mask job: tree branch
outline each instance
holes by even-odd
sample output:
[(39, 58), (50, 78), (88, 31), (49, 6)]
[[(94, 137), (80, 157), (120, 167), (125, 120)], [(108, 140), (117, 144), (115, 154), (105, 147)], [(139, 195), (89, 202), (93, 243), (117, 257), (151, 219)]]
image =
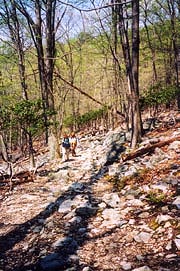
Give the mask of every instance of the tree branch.
[(64, 5), (69, 6), (79, 11), (80, 12), (88, 12), (95, 11), (107, 8), (114, 6), (125, 5), (132, 2), (132, 0), (127, 1), (126, 3), (126, 1), (122, 3), (110, 3), (102, 6), (86, 9), (82, 9), (77, 7), (72, 4), (62, 1), (59, 1), (60, 3)]
[[(110, 110), (112, 107), (113, 106), (108, 106), (106, 104), (103, 103), (97, 100), (93, 97), (91, 96), (87, 93), (82, 90), (76, 86), (69, 82), (60, 75), (59, 71), (55, 71), (55, 73), (54, 71), (55, 75), (68, 85), (73, 88), (79, 92), (83, 95), (90, 99), (96, 103), (102, 106), (107, 106), (107, 108)], [(125, 118), (125, 115), (118, 110), (116, 110), (116, 113), (122, 117)]]
[(106, 105), (102, 103), (91, 96), (76, 86), (69, 82), (61, 76), (59, 72), (55, 71), (55, 75), (68, 85), (73, 88), (75, 89), (83, 95), (87, 97), (96, 103), (97, 103), (102, 106), (104, 106)]
[(155, 148), (160, 148), (171, 143), (175, 141), (180, 141), (180, 136), (176, 136), (178, 137), (171, 138), (167, 140), (156, 143), (152, 145), (145, 146), (144, 148), (138, 149), (137, 150), (122, 157), (123, 162), (128, 161), (126, 160), (130, 160), (145, 154), (147, 153), (151, 153), (154, 152)]

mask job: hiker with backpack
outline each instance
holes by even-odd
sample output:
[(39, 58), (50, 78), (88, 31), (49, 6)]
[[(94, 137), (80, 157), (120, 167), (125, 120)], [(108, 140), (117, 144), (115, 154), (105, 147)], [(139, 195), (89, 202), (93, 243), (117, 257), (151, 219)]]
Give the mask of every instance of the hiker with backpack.
[(76, 150), (75, 152), (77, 145), (77, 138), (74, 132), (73, 131), (70, 138), (70, 142), (71, 148), (70, 146), (71, 150), (72, 156), (76, 156)]
[(70, 148), (70, 141), (68, 135), (65, 133), (63, 136), (62, 145), (61, 143), (62, 151), (62, 161), (67, 161), (69, 160)]

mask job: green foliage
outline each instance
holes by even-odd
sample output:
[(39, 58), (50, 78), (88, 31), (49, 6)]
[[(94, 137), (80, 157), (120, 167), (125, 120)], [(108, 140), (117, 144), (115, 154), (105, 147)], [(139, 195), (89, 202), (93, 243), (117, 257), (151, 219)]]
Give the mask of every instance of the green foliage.
[(5, 131), (10, 127), (11, 123), (11, 111), (10, 107), (4, 105), (0, 107), (0, 129), (1, 131)]
[(108, 181), (112, 183), (113, 183), (114, 189), (115, 187), (115, 190), (119, 192), (126, 186), (128, 179), (127, 177), (119, 178), (120, 177), (116, 175), (114, 176), (109, 176), (109, 175), (106, 177), (107, 181)]
[(147, 195), (146, 199), (151, 203), (154, 204), (159, 204), (164, 203), (166, 199), (166, 195), (163, 193), (159, 191), (152, 191), (151, 189)]
[(32, 101), (28, 100), (24, 100), (15, 104), (15, 105), (12, 110), (13, 110), (14, 120), (14, 124), (18, 123), (23, 130), (28, 134), (35, 135), (38, 131), (42, 129), (44, 125), (44, 117), (42, 102), (41, 100), (36, 100)]
[(152, 106), (163, 105), (167, 104), (172, 101), (176, 98), (178, 93), (180, 90), (175, 86), (162, 86), (159, 82), (157, 85), (151, 86), (147, 92), (147, 93), (140, 97), (140, 99), (141, 107)]
[(152, 218), (152, 220), (150, 220), (149, 225), (150, 228), (155, 231), (159, 226), (158, 221), (157, 223), (156, 218)]
[[(15, 105), (11, 105), (11, 103), (0, 106), (0, 130), (4, 132), (8, 135), (9, 131), (11, 133), (12, 139), (15, 144), (19, 133), (19, 128), (21, 128), (24, 132), (24, 134), (34, 136), (42, 133), (45, 127), (44, 116), (44, 112), (43, 107), (42, 100), (38, 99), (36, 100), (23, 100), (14, 104)], [(54, 111), (48, 110), (50, 111), (46, 111), (46, 115), (51, 119), (51, 118), (55, 113)], [(53, 124), (49, 120), (48, 124), (49, 126)]]
[(80, 116), (75, 117), (75, 116), (72, 115), (65, 118), (63, 124), (66, 128), (70, 127), (75, 123), (79, 125), (85, 125), (92, 121), (99, 119), (104, 116), (104, 115), (107, 111), (107, 107), (103, 107), (103, 108), (96, 110), (91, 110)]
[(64, 120), (63, 123), (64, 127), (69, 127), (73, 126), (75, 118), (73, 115), (69, 115), (71, 116), (67, 116)]
[(93, 37), (91, 33), (86, 32), (83, 32), (79, 33), (79, 34), (77, 38), (79, 40), (80, 44), (82, 44), (86, 42), (94, 40), (93, 39)]

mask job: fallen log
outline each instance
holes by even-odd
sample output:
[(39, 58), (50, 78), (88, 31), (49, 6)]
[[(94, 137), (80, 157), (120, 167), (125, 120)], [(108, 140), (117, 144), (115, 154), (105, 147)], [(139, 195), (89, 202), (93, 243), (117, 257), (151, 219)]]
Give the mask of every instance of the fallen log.
[(178, 137), (170, 138), (170, 139), (159, 142), (152, 145), (150, 144), (148, 145), (143, 148), (138, 149), (136, 150), (135, 151), (123, 156), (122, 159), (123, 162), (130, 160), (143, 155), (147, 153), (153, 153), (156, 148), (160, 148), (171, 143), (175, 141), (180, 141), (180, 136), (176, 136)]
[(28, 171), (22, 171), (15, 174), (6, 174), (1, 172), (0, 175), (0, 181), (1, 185), (5, 185), (9, 184), (10, 190), (11, 191), (15, 185), (17, 185), (29, 182), (33, 182), (34, 180), (34, 173), (30, 171), (26, 170)]

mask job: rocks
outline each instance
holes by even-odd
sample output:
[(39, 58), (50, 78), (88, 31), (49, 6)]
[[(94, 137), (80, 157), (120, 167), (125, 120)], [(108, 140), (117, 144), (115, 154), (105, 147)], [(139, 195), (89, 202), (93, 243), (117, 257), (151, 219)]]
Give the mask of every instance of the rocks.
[(45, 257), (41, 260), (39, 265), (41, 269), (41, 270), (46, 271), (58, 270), (65, 267), (66, 265), (66, 258), (60, 257), (61, 256), (57, 253), (53, 253)]
[(146, 232), (142, 232), (134, 236), (134, 240), (137, 242), (149, 243), (149, 242), (151, 238), (152, 234)]
[(147, 266), (141, 266), (143, 267), (136, 268), (131, 271), (152, 271), (152, 269), (151, 269)]
[[(3, 199), (1, 207), (1, 230), (3, 246), (0, 244), (1, 253), (0, 268), (5, 271), (8, 265), (10, 270), (43, 270), (48, 271), (52, 270), (77, 271), (105, 270), (158, 271), (180, 271), (179, 256), (180, 242), (178, 213), (180, 204), (180, 200), (177, 187), (179, 183), (179, 158), (176, 151), (177, 143), (165, 149), (158, 149), (150, 155), (146, 155), (126, 162), (121, 161), (121, 155), (126, 150), (128, 134), (117, 131), (111, 131), (105, 136), (87, 136), (77, 150), (77, 156), (69, 161), (62, 164), (58, 161), (47, 164), (43, 170), (46, 174), (39, 174), (33, 184), (25, 184)], [(144, 144), (159, 142), (160, 138), (145, 138)], [(28, 267), (23, 267), (26, 261)]]
[(180, 196), (176, 197), (176, 198), (173, 202), (172, 204), (176, 206), (179, 211), (180, 207)]
[(80, 207), (76, 209), (76, 214), (81, 217), (87, 217), (85, 218), (90, 217), (94, 215), (95, 215), (98, 209), (96, 208), (91, 207), (93, 206), (83, 206), (85, 207)]
[(174, 239), (174, 242), (177, 248), (177, 250), (180, 250), (180, 236), (179, 234), (178, 238)]
[(106, 205), (113, 208), (118, 207), (120, 203), (120, 199), (117, 193), (111, 193), (109, 194), (107, 193), (103, 196), (102, 201), (106, 203)]

